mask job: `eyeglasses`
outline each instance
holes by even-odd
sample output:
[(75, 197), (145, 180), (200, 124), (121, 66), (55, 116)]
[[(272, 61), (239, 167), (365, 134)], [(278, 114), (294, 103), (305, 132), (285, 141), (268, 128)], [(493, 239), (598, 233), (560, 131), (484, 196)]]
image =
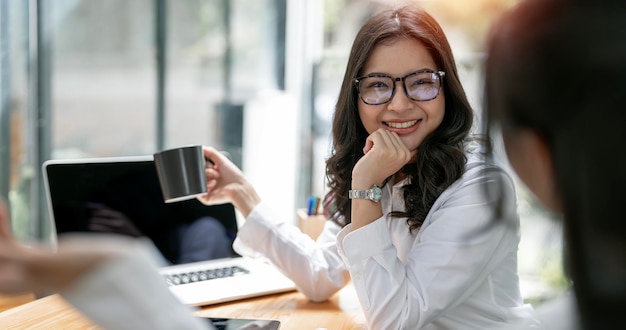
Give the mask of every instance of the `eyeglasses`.
[(404, 76), (395, 78), (385, 74), (371, 74), (363, 77), (359, 77), (354, 80), (359, 96), (363, 102), (369, 105), (379, 105), (387, 103), (392, 99), (396, 91), (396, 82), (399, 81), (403, 82), (403, 86), (406, 94), (412, 101), (428, 101), (436, 98), (441, 88), (441, 81), (445, 75), (445, 71), (433, 71), (428, 69), (424, 69)]

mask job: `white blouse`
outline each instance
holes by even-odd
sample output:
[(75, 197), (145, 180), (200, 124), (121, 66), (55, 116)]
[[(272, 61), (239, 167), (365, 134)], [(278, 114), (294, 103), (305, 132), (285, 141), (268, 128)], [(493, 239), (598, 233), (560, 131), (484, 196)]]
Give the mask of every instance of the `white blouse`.
[[(520, 234), (514, 186), (510, 177), (502, 168), (487, 164), (478, 151), (469, 153), (465, 174), (447, 189), (435, 202), (420, 229), (410, 234), (405, 218), (394, 218), (387, 215), (393, 210), (405, 210), (401, 190), (406, 181), (383, 187), (382, 207), (384, 216), (368, 225), (353, 231), (350, 225), (343, 228), (328, 220), (316, 243), (294, 226), (277, 218), (265, 203), (261, 203), (252, 211), (239, 231), (234, 247), (241, 254), (250, 255), (252, 250), (265, 256), (295, 282), (299, 290), (313, 301), (324, 301), (352, 279), (368, 325), (372, 329), (477, 329), (502, 328), (507, 326), (538, 327), (532, 306), (524, 304), (520, 293), (517, 269), (517, 253)], [(502, 219), (495, 219), (495, 208), (501, 205)]]

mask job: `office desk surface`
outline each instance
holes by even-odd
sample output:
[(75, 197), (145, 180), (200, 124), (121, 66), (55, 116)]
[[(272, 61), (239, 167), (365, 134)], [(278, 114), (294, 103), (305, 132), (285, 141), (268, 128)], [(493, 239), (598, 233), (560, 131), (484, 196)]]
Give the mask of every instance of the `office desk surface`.
[[(330, 330), (337, 329), (366, 329), (365, 321), (352, 286), (348, 285), (326, 302), (318, 303), (309, 302), (300, 292), (291, 292), (202, 307), (194, 313), (199, 316), (210, 317), (244, 318), (257, 319), (273, 319), (281, 321), (281, 330), (298, 329), (309, 329), (313, 330), (323, 328)], [(68, 304), (58, 295), (50, 295), (0, 313), (0, 329), (99, 329)]]

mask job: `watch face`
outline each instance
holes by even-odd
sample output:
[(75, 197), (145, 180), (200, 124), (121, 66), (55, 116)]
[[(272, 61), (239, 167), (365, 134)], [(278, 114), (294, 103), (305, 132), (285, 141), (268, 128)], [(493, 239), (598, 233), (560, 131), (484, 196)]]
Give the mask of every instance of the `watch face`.
[(375, 202), (379, 202), (381, 200), (382, 196), (382, 192), (381, 188), (375, 185), (373, 187), (367, 190), (349, 190), (348, 197), (351, 199), (368, 199)]
[(372, 197), (371, 199), (376, 202), (378, 202), (381, 200), (382, 196), (382, 189), (376, 186), (372, 188)]

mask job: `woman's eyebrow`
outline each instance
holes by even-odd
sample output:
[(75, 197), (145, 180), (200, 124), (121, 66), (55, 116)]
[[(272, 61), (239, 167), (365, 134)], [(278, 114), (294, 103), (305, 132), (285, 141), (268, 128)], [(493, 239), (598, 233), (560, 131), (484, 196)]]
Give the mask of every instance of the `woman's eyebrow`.
[(370, 72), (368, 73), (363, 74), (363, 76), (376, 75), (392, 76), (388, 73), (380, 72)]
[(377, 75), (382, 75), (392, 77), (402, 77), (414, 73), (425, 70), (438, 71), (437, 69), (433, 69), (429, 67), (423, 67), (421, 68), (409, 71), (403, 74), (398, 76), (394, 76), (388, 73), (384, 72), (369, 72), (362, 75), (362, 76)]

